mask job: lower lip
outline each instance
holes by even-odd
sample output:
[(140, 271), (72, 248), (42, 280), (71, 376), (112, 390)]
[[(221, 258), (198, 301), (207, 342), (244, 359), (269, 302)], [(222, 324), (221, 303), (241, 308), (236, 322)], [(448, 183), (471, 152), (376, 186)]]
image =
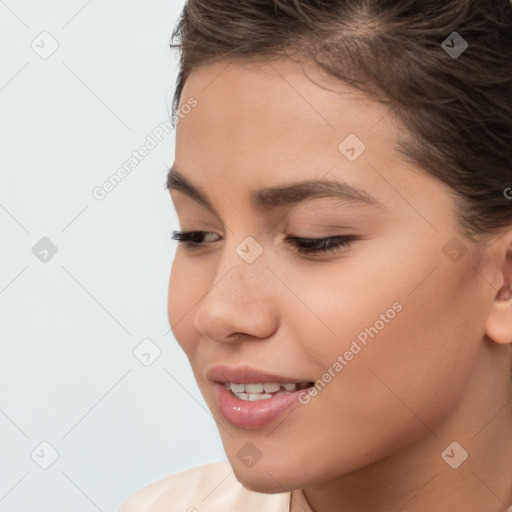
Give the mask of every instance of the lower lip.
[(287, 394), (278, 395), (270, 398), (253, 401), (243, 400), (238, 398), (223, 384), (215, 383), (215, 393), (220, 409), (226, 420), (235, 426), (247, 429), (256, 429), (261, 428), (271, 423), (277, 419), (287, 410), (301, 403), (298, 399), (301, 392), (306, 391), (303, 389)]

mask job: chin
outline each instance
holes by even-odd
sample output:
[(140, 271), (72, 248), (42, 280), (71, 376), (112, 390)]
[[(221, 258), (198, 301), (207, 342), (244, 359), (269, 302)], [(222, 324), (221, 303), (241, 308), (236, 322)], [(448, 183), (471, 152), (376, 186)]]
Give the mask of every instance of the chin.
[(274, 494), (288, 492), (301, 487), (300, 482), (296, 481), (289, 472), (282, 468), (275, 468), (271, 465), (264, 465), (261, 461), (251, 468), (246, 467), (237, 460), (229, 463), (231, 463), (236, 479), (247, 489), (251, 491), (266, 494)]

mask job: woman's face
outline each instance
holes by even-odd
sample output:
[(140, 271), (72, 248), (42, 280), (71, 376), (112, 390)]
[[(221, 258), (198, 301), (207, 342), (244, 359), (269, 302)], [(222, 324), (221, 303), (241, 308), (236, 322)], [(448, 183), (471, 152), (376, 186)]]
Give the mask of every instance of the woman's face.
[[(209, 232), (194, 249), (180, 245), (174, 258), (169, 285), (169, 318), (173, 333), (189, 359), (198, 384), (220, 430), (224, 447), (238, 479), (248, 488), (262, 492), (277, 492), (324, 482), (384, 460), (401, 456), (428, 445), (431, 453), (421, 464), (445, 465), (440, 456), (462, 424), (469, 428), (476, 422), (467, 399), (476, 385), (488, 378), (499, 356), (485, 334), (485, 319), (496, 290), (485, 280), (487, 259), (458, 233), (450, 188), (405, 160), (395, 147), (402, 131), (386, 107), (339, 85), (335, 93), (315, 84), (304, 75), (301, 66), (285, 59), (263, 64), (223, 62), (196, 68), (186, 82), (181, 99), (182, 107), (193, 98), (198, 103), (178, 120), (174, 168), (206, 196), (211, 208), (179, 187), (169, 187), (182, 230)], [(247, 366), (299, 382), (322, 382), (315, 393), (310, 389), (296, 395), (301, 397), (269, 423), (232, 424), (221, 412), (217, 395), (221, 386), (208, 379), (212, 368), (220, 364), (233, 368)], [(305, 198), (304, 190), (282, 196), (267, 192), (256, 197), (256, 191), (314, 180), (328, 180), (353, 187), (336, 196), (325, 193)], [(353, 241), (331, 253), (301, 254), (288, 237), (321, 238), (351, 236)], [(321, 80), (312, 67), (307, 74)]]

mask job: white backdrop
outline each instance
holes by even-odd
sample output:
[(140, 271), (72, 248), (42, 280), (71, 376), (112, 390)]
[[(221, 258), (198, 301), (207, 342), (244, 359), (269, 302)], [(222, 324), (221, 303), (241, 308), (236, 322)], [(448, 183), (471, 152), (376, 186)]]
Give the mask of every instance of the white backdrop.
[[(165, 124), (176, 79), (177, 60), (168, 49), (169, 38), (183, 4), (183, 0), (70, 0), (64, 1), (0, 0), (0, 263), (0, 512), (65, 512), (114, 511), (127, 496), (155, 480), (193, 466), (226, 459), (216, 427), (196, 385), (187, 360), (170, 331), (167, 315), (167, 286), (175, 245), (169, 234), (180, 227), (164, 184), (167, 170), (174, 157), (174, 132)], [(115, 187), (104, 185), (116, 172), (121, 178)]]

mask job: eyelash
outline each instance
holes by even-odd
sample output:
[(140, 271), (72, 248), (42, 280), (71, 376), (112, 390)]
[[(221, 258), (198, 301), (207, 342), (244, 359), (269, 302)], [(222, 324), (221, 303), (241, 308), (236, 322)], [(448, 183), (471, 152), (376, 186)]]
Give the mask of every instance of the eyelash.
[[(301, 237), (288, 237), (286, 240), (297, 249), (300, 254), (312, 255), (325, 254), (331, 254), (340, 252), (358, 239), (355, 236), (345, 235), (341, 236), (314, 239)], [(204, 231), (172, 231), (170, 239), (178, 241), (178, 244), (183, 243), (188, 250), (192, 250), (204, 244), (204, 242), (198, 242), (197, 238), (209, 233)]]

